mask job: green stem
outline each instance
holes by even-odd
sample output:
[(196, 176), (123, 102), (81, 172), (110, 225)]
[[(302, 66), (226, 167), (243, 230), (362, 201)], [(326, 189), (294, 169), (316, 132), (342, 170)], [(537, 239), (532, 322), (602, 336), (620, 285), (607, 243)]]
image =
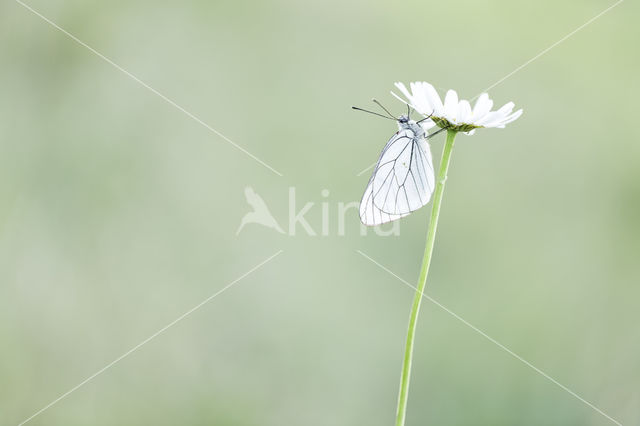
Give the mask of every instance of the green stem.
[(448, 130), (445, 146), (443, 152), (438, 175), (428, 230), (426, 243), (418, 285), (415, 294), (411, 311), (407, 335), (401, 378), (396, 419), (396, 426), (404, 426), (405, 422), (413, 350), (416, 325), (431, 260), (435, 239), (442, 198), (453, 146), (457, 131)]

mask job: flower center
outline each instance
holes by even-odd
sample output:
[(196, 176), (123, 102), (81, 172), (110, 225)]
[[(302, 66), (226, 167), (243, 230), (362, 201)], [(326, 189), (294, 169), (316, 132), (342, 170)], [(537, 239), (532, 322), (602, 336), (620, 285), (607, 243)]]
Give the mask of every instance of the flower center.
[(445, 118), (441, 117), (430, 117), (440, 128), (444, 128), (455, 131), (460, 132), (467, 132), (477, 128), (484, 127), (478, 125), (462, 123), (458, 124), (452, 123)]

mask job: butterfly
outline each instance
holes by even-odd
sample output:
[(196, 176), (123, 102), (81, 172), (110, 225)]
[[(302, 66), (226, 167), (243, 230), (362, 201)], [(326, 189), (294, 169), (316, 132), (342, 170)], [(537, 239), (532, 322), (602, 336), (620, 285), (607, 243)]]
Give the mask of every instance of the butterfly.
[(410, 119), (410, 112), (397, 118), (393, 117), (386, 108), (374, 99), (374, 102), (384, 109), (388, 116), (355, 107), (352, 108), (397, 121), (398, 130), (390, 139), (382, 151), (366, 188), (360, 204), (360, 218), (362, 223), (369, 226), (378, 225), (399, 219), (422, 207), (428, 203), (435, 188), (435, 176), (432, 157), (429, 144), (426, 140), (444, 129), (429, 135), (420, 124), (431, 117), (416, 121)]

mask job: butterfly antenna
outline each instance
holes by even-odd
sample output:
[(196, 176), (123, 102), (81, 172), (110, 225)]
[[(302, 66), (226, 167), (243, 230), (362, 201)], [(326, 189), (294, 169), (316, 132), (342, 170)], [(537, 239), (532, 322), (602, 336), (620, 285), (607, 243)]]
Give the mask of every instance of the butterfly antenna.
[(397, 118), (392, 115), (379, 101), (374, 98), (374, 99), (371, 100), (378, 105), (391, 117), (395, 120), (397, 120)]
[(358, 107), (352, 106), (352, 109), (368, 113), (381, 117), (387, 119), (391, 119), (395, 121), (397, 121), (397, 119), (395, 118), (386, 116), (375, 112), (363, 109)]

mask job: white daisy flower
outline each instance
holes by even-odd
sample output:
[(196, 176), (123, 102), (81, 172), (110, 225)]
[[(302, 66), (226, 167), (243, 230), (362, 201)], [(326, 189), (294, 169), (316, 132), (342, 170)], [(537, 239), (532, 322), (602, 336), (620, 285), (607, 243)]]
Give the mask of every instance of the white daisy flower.
[(405, 100), (392, 92), (395, 97), (413, 107), (416, 111), (425, 116), (431, 116), (431, 120), (440, 127), (467, 133), (472, 135), (477, 128), (504, 128), (506, 124), (511, 123), (521, 116), (523, 109), (512, 112), (515, 105), (512, 101), (495, 111), (491, 111), (493, 104), (487, 93), (482, 93), (478, 98), (473, 109), (467, 100), (459, 100), (456, 91), (448, 90), (443, 104), (435, 88), (427, 82), (411, 82), (409, 91), (403, 83), (398, 82), (394, 84), (408, 100)]

